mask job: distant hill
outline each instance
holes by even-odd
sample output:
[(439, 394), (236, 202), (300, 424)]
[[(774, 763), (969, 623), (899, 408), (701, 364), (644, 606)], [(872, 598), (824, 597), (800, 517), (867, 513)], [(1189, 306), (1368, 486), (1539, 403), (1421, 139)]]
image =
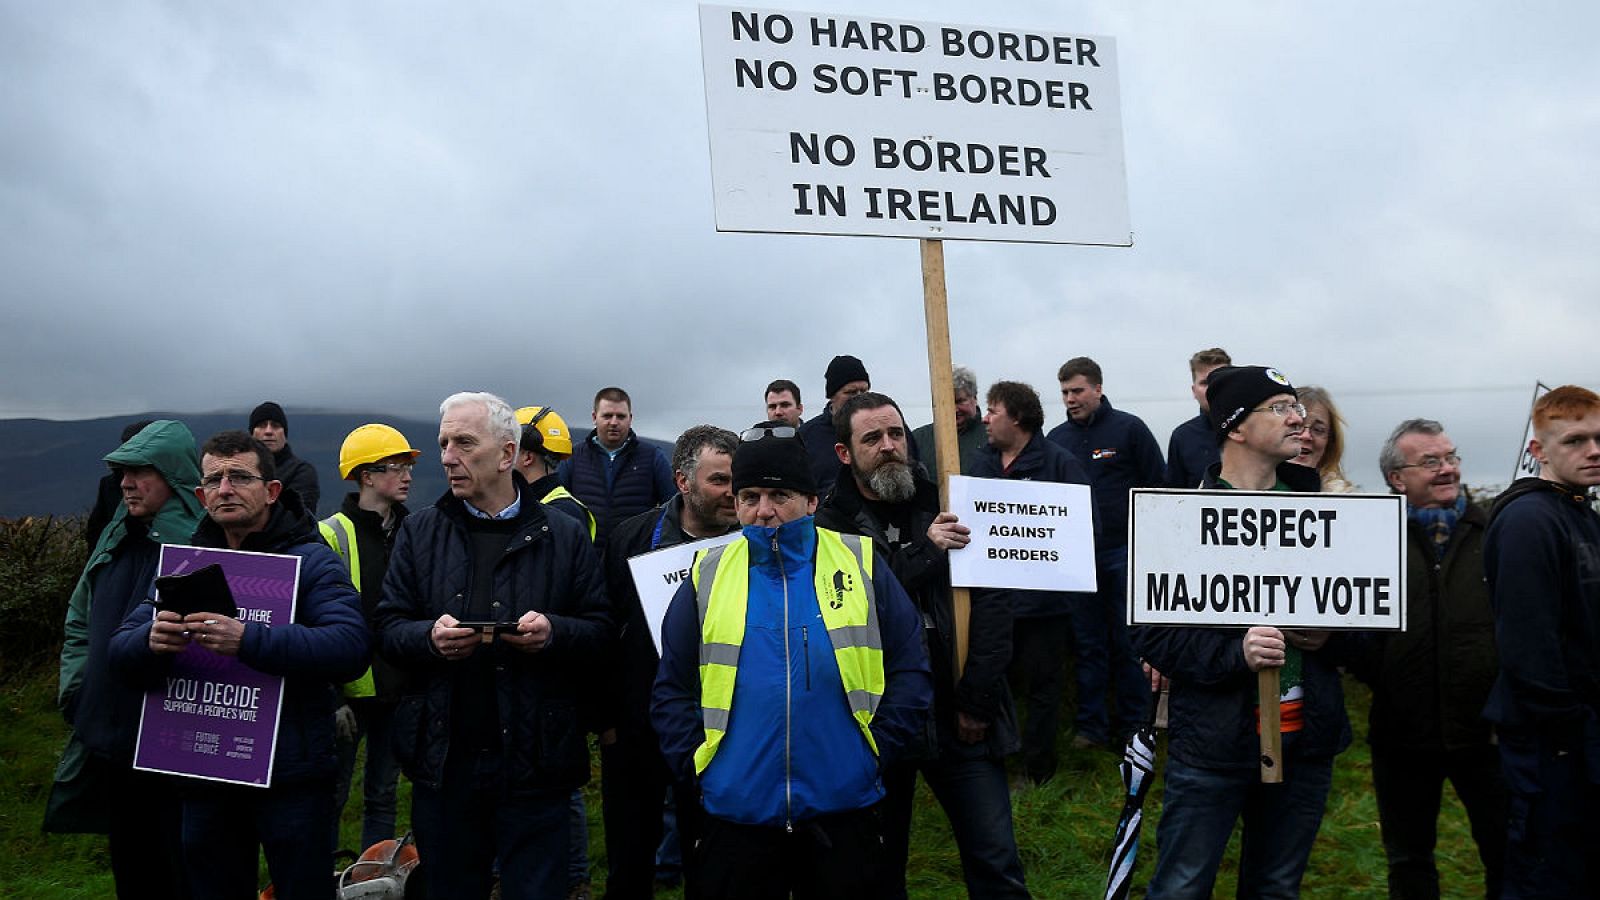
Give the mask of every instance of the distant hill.
[[(108, 471), (101, 458), (117, 446), (123, 426), (139, 420), (170, 418), (185, 422), (200, 443), (218, 431), (241, 427), (248, 419), (248, 409), (235, 412), (184, 414), (158, 412), (76, 421), (29, 419), (0, 420), (0, 511), (0, 519), (33, 515), (74, 515), (87, 513), (94, 501), (97, 480)], [(397, 427), (423, 454), (416, 469), (410, 505), (414, 508), (431, 503), (447, 488), (435, 448), (438, 423), (376, 414), (298, 412), (290, 410), (289, 444), (296, 454), (312, 463), (318, 471), (323, 498), (319, 514), (331, 514), (346, 489), (337, 476), (338, 449), (349, 431), (365, 422), (382, 421)], [(670, 455), (672, 443), (641, 436)], [(587, 439), (588, 431), (574, 433), (575, 440)]]

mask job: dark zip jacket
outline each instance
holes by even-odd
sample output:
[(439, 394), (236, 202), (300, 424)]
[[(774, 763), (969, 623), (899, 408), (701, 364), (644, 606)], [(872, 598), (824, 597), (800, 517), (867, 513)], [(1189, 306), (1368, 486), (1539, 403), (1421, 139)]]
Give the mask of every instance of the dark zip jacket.
[[(382, 516), (373, 511), (362, 509), (359, 504), (359, 493), (351, 492), (346, 494), (339, 512), (349, 519), (354, 527), (361, 582), (356, 587), (361, 597), (363, 615), (370, 631), (374, 629), (376, 611), (380, 600), (395, 536), (409, 511), (403, 503), (394, 504), (392, 510), (398, 521), (392, 530), (385, 531)], [(399, 671), (391, 664), (374, 653), (372, 668), (375, 697), (385, 702), (397, 700), (401, 679)]]
[(1415, 523), (1407, 523), (1407, 631), (1369, 633), (1358, 655), (1351, 660), (1351, 671), (1373, 687), (1369, 739), (1374, 746), (1425, 754), (1434, 754), (1487, 745), (1491, 731), (1481, 712), (1498, 670), (1493, 617), (1488, 587), (1483, 575), (1486, 510), (1470, 502), (1456, 524), (1444, 557), (1437, 560), (1430, 540)]
[(1485, 540), (1485, 572), (1490, 583), (1501, 667), (1485, 708), (1485, 716), (1503, 730), (1540, 735), (1559, 749), (1575, 748), (1580, 740), (1600, 738), (1596, 715), (1600, 707), (1600, 518), (1590, 506), (1586, 494), (1540, 478), (1521, 478), (1496, 500)]
[(1165, 483), (1167, 487), (1189, 489), (1198, 487), (1207, 469), (1220, 461), (1220, 446), (1215, 432), (1206, 413), (1202, 412), (1174, 428), (1169, 440), (1165, 473)]
[(320, 489), (318, 477), (314, 467), (310, 463), (294, 454), (289, 444), (285, 443), (284, 449), (274, 452), (275, 476), (285, 487), (295, 492), (308, 512), (315, 518), (320, 500)]
[[(246, 536), (239, 550), (290, 555), (301, 557), (294, 622), (276, 627), (247, 621), (238, 655), (239, 661), (262, 673), (285, 676), (283, 700), (272, 777), (274, 785), (333, 776), (336, 770), (333, 712), (338, 703), (336, 685), (360, 676), (369, 663), (369, 634), (360, 609), (360, 600), (339, 557), (321, 539), (314, 520), (291, 492), (285, 490), (271, 507), (265, 528)], [(148, 685), (157, 684), (170, 669), (172, 656), (153, 653), (148, 644), (154, 608), (146, 604), (133, 612), (113, 637), (111, 651), (114, 668)], [(209, 516), (201, 520), (190, 542), (194, 546), (226, 549), (229, 545), (221, 528)]]
[(557, 478), (596, 518), (595, 546), (605, 548), (611, 530), (619, 523), (668, 499), (677, 491), (670, 465), (662, 452), (653, 445), (643, 443), (631, 429), (615, 459), (599, 444), (593, 433), (574, 449), (573, 455), (561, 463), (557, 470)]
[[(1245, 662), (1242, 645), (1246, 627), (1217, 628), (1140, 626), (1131, 631), (1139, 655), (1172, 681), (1169, 698), (1169, 754), (1189, 766), (1221, 770), (1248, 770), (1259, 766), (1259, 739), (1256, 714), (1258, 678)], [(1354, 636), (1334, 631), (1320, 650), (1303, 652), (1304, 728), (1283, 735), (1284, 756), (1290, 767), (1295, 759), (1330, 759), (1349, 745), (1351, 736), (1338, 666), (1348, 661), (1341, 655), (1360, 645)], [(1278, 467), (1278, 476), (1293, 492), (1320, 492), (1320, 479), (1315, 470), (1286, 462)], [(1202, 487), (1218, 490), (1219, 463), (1208, 470)]]
[(397, 537), (376, 618), (380, 652), (405, 673), (404, 685), (394, 718), (391, 744), (404, 772), (415, 782), (439, 788), (452, 737), (471, 723), (452, 722), (456, 680), (476, 677), (470, 666), (491, 666), (492, 697), (482, 698), (484, 711), (499, 726), (500, 786), (570, 790), (588, 781), (589, 761), (580, 708), (594, 677), (592, 669), (611, 662), (611, 626), (597, 561), (586, 527), (564, 514), (549, 514), (519, 473), (512, 474), (521, 496), (520, 512), (508, 525), (506, 550), (492, 565), (489, 592), (478, 598), (498, 622), (513, 622), (530, 609), (542, 612), (551, 620), (549, 644), (531, 654), (499, 642), (480, 645), (468, 659), (447, 660), (437, 652), (429, 636), (434, 622), (445, 612), (465, 621), (474, 588), (474, 543), (464, 502), (447, 492), (432, 506), (409, 515)]

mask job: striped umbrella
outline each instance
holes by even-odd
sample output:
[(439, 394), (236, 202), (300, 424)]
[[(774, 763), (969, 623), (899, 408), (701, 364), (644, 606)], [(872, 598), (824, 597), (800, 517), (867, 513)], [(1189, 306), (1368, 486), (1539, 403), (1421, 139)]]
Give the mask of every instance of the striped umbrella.
[(1129, 895), (1138, 850), (1142, 821), (1142, 806), (1154, 780), (1156, 737), (1156, 723), (1152, 722), (1137, 730), (1130, 738), (1123, 752), (1120, 769), (1125, 788), (1125, 801), (1115, 834), (1111, 864), (1105, 892), (1105, 900), (1125, 900)]

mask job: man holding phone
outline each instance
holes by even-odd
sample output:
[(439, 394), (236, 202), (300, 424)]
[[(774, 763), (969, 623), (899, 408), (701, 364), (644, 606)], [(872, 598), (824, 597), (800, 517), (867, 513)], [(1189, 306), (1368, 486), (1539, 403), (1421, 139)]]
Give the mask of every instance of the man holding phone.
[(412, 513), (400, 527), (375, 619), (381, 653), (408, 676), (393, 721), (396, 757), (414, 786), (412, 820), (423, 859), (431, 897), (487, 898), (496, 861), (506, 900), (566, 895), (569, 794), (588, 780), (589, 758), (581, 708), (589, 695), (584, 684), (610, 642), (610, 620), (595, 552), (586, 528), (568, 515), (549, 513), (514, 465), (521, 430), (506, 401), (488, 393), (457, 393), (440, 404), (439, 448), (450, 489), (434, 506)]
[(181, 612), (171, 609), (134, 611), (111, 638), (111, 663), (129, 677), (160, 678), (174, 656), (192, 644), (239, 661), (259, 671), (285, 677), (282, 709), (270, 789), (191, 780), (183, 794), (183, 849), (190, 892), (195, 899), (252, 896), (257, 890), (257, 856), (263, 849), (278, 897), (326, 896), (333, 845), (334, 729), (335, 683), (354, 679), (368, 666), (369, 640), (357, 595), (341, 562), (319, 537), (315, 521), (293, 492), (282, 492), (271, 451), (244, 432), (232, 431), (215, 434), (201, 449), (199, 486), (193, 492), (207, 510), (189, 542), (197, 546), (300, 556), (295, 621), (274, 626), (241, 620), (216, 608)]

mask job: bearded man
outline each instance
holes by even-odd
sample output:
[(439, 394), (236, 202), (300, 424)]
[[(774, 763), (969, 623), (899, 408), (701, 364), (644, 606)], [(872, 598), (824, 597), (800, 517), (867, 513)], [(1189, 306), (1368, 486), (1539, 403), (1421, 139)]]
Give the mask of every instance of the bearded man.
[(883, 808), (887, 881), (884, 896), (903, 899), (911, 813), (917, 773), (921, 773), (945, 810), (954, 832), (970, 897), (1028, 897), (1015, 840), (1004, 760), (1019, 744), (1011, 698), (1005, 675), (1011, 656), (1012, 614), (1004, 594), (974, 591), (967, 665), (959, 677), (955, 670), (955, 626), (946, 553), (929, 530), (952, 530), (954, 517), (940, 519), (939, 489), (909, 462), (904, 417), (892, 398), (868, 391), (850, 398), (834, 415), (837, 455), (842, 464), (832, 492), (815, 513), (818, 527), (869, 537), (920, 610), (934, 677), (933, 729), (898, 762), (888, 765), (883, 774), (886, 793)]

